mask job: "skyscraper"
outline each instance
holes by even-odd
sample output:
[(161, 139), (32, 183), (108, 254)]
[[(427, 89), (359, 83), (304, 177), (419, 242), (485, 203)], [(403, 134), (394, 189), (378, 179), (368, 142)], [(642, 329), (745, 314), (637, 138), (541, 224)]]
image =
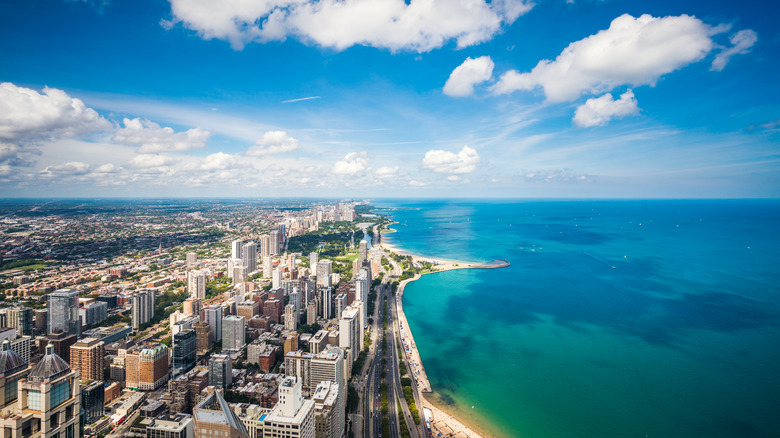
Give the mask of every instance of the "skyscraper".
[(80, 380), (104, 380), (104, 373), (105, 365), (104, 361), (105, 357), (104, 343), (96, 338), (83, 338), (70, 347), (70, 365), (73, 370), (80, 370)]
[(270, 256), (263, 256), (263, 277), (266, 278), (270, 278), (272, 277), (273, 267), (272, 257)]
[(360, 326), (359, 309), (350, 306), (345, 309), (339, 322), (339, 346), (343, 349), (347, 351), (348, 358), (350, 366), (355, 361), (360, 351), (362, 343), (362, 331)]
[(314, 402), (315, 428), (315, 436), (318, 438), (340, 438), (344, 434), (345, 421), (343, 389), (337, 383), (330, 381), (322, 381), (317, 385), (312, 398)]
[(213, 341), (218, 342), (222, 340), (222, 325), (223, 313), (222, 308), (219, 304), (214, 304), (203, 309), (204, 317), (204, 322), (208, 323), (210, 327), (213, 334)]
[(245, 344), (246, 328), (246, 321), (244, 317), (231, 315), (222, 319), (222, 351), (238, 351), (242, 349)]
[(310, 264), (310, 269), (313, 274), (316, 275), (317, 271), (318, 257), (318, 253), (316, 252), (312, 252), (309, 254)]
[(269, 232), (270, 240), (270, 255), (275, 255), (279, 254), (281, 243), (280, 235), (278, 230), (273, 230)]
[(247, 268), (247, 272), (253, 272), (257, 270), (257, 244), (254, 242), (249, 242), (243, 246), (242, 251), (242, 257), (244, 264)]
[(221, 354), (216, 354), (211, 356), (209, 363), (209, 385), (221, 388), (228, 388), (232, 383), (232, 362), (229, 355)]
[(185, 373), (192, 369), (196, 365), (197, 341), (196, 331), (192, 329), (181, 331), (173, 335), (173, 376)]
[(132, 310), (131, 316), (133, 329), (138, 330), (143, 325), (151, 321), (154, 316), (155, 306), (155, 290), (142, 290), (133, 295), (131, 300)]
[(24, 336), (28, 336), (32, 335), (33, 327), (33, 310), (25, 307), (16, 307), (7, 309), (7, 327), (16, 328), (19, 335)]
[(320, 260), (317, 264), (316, 277), (317, 275), (317, 285), (323, 287), (331, 287), (332, 260)]
[(285, 330), (292, 331), (296, 331), (298, 323), (298, 313), (294, 305), (290, 304), (286, 306), (285, 305), (284, 322)]
[(164, 344), (151, 343), (146, 345), (137, 345), (128, 350), (125, 357), (126, 363), (126, 387), (133, 389), (150, 391), (158, 388), (167, 382), (168, 378), (169, 350)]
[(270, 235), (265, 234), (260, 237), (260, 243), (261, 255), (263, 258), (272, 256), (271, 247), (271, 242)]
[(199, 270), (193, 271), (188, 271), (188, 291), (190, 298), (205, 300), (206, 290), (206, 278), (205, 273)]
[(231, 244), (231, 257), (235, 259), (240, 259), (242, 256), (242, 246), (243, 242), (239, 240), (234, 240)]
[(363, 238), (360, 242), (359, 245), (359, 259), (361, 260), (365, 260), (367, 259), (368, 251), (368, 243), (366, 239), (365, 234)]
[(188, 252), (186, 255), (186, 264), (189, 268), (190, 267), (197, 265), (198, 260), (197, 253), (193, 252)]
[(49, 295), (48, 300), (48, 329), (50, 333), (59, 331), (75, 335), (76, 337), (80, 337), (80, 331), (81, 325), (78, 312), (78, 292), (73, 289), (60, 289)]

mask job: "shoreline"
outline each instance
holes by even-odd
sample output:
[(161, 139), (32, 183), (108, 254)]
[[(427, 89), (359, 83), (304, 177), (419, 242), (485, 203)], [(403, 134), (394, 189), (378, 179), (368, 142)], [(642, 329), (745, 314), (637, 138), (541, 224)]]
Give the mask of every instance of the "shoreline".
[(491, 269), (507, 267), (511, 264), (505, 260), (497, 260), (502, 263), (479, 263), (437, 258), (426, 257), (408, 253), (391, 244), (385, 243), (384, 239), (378, 246), (388, 252), (392, 252), (400, 255), (411, 256), (413, 262), (434, 262), (433, 271), (417, 274), (411, 278), (404, 280), (400, 283), (396, 292), (395, 303), (399, 321), (402, 325), (399, 330), (403, 353), (408, 364), (409, 373), (417, 380), (416, 390), (424, 408), (431, 411), (432, 417), (430, 423), (433, 436), (442, 436), (477, 438), (488, 437), (486, 425), (473, 421), (464, 421), (455, 408), (440, 407), (435, 399), (433, 389), (429, 381), (416, 344), (403, 309), (402, 299), (405, 287), (409, 283), (420, 279), (423, 275), (457, 269)]

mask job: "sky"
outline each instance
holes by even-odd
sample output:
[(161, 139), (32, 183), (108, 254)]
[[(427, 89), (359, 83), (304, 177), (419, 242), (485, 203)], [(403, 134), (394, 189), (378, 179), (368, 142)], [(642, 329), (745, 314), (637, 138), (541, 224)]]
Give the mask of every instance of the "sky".
[(518, 198), (731, 198), (780, 197), (780, 26), (780, 3), (771, 1), (607, 0), (101, 0), (0, 0), (0, 197), (397, 197)]

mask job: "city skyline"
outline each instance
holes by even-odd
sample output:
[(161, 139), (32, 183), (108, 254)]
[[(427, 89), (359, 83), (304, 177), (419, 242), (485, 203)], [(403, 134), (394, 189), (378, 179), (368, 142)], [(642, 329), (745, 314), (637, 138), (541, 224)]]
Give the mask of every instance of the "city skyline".
[(778, 5), (719, 2), (458, 1), (280, 1), (228, 2), (217, 7), (189, 0), (131, 2), (44, 0), (0, 4), (0, 174), (0, 197), (388, 197), (609, 198), (714, 198), (779, 196), (780, 89), (774, 79), (780, 35), (773, 24)]

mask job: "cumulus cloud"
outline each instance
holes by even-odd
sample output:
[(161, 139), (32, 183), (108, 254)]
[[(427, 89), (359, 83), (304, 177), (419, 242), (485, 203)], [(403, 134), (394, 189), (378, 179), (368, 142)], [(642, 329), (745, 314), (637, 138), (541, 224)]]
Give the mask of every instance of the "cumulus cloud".
[(426, 183), (415, 180), (410, 180), (409, 183), (410, 187), (411, 186), (419, 187), (426, 186)]
[(185, 151), (198, 148), (204, 148), (210, 136), (210, 132), (199, 128), (193, 128), (183, 132), (175, 132), (171, 127), (163, 127), (151, 121), (138, 118), (133, 119), (123, 118), (124, 127), (117, 130), (113, 136), (112, 140), (121, 144), (134, 145), (140, 145), (139, 153), (153, 153), (171, 151)]
[(248, 156), (263, 156), (283, 153), (293, 151), (300, 147), (299, 141), (294, 138), (288, 136), (285, 131), (269, 131), (264, 134), (262, 139), (257, 140), (256, 144), (248, 149), (244, 154)]
[(243, 163), (234, 155), (219, 152), (210, 155), (206, 157), (200, 167), (203, 170), (224, 170), (233, 169), (241, 167), (245, 167), (245, 163)]
[(613, 118), (621, 118), (625, 116), (637, 114), (639, 111), (638, 105), (632, 90), (628, 90), (617, 100), (613, 100), (612, 94), (606, 94), (600, 97), (588, 99), (585, 103), (576, 109), (573, 121), (577, 126), (584, 127), (603, 126)]
[(73, 161), (58, 165), (48, 166), (39, 172), (42, 177), (47, 178), (62, 177), (84, 175), (89, 172), (90, 166), (86, 163)]
[(473, 94), (474, 86), (489, 80), (492, 76), (494, 65), (492, 60), (488, 55), (476, 58), (468, 58), (460, 65), (454, 69), (444, 86), (443, 90), (444, 94), (454, 97), (461, 97)]
[(386, 167), (381, 167), (376, 170), (375, 174), (377, 178), (385, 179), (394, 177), (401, 167), (397, 166), (393, 167), (385, 166)]
[(572, 43), (554, 60), (542, 60), (530, 72), (522, 73), (513, 70), (503, 74), (492, 90), (497, 94), (505, 94), (520, 90), (533, 90), (541, 86), (547, 100), (553, 102), (573, 101), (584, 93), (603, 93), (623, 84), (640, 85), (653, 85), (664, 75), (704, 58), (715, 47), (711, 36), (724, 30), (720, 28), (714, 28), (691, 16), (686, 15), (657, 18), (646, 14), (636, 18), (625, 13), (611, 22), (610, 27), (586, 38)]
[[(169, 0), (174, 22), (181, 22), (186, 27), (196, 31), (205, 39), (221, 39), (229, 41), (234, 49), (240, 49), (250, 42), (282, 41), (288, 37), (294, 37), (306, 43), (341, 50), (357, 44), (393, 50), (407, 50), (426, 52), (441, 46), (454, 39), (459, 47), (466, 47), (489, 40), (505, 26), (513, 23), (518, 16), (530, 10), (534, 4), (525, 0), (424, 0), (298, 0), (227, 0), (220, 2), (196, 0)], [(165, 27), (171, 26), (169, 21), (162, 21)]]
[(368, 161), (365, 153), (352, 152), (347, 154), (343, 159), (335, 163), (332, 169), (332, 173), (339, 175), (355, 175), (364, 172), (367, 168)]
[(71, 137), (111, 129), (111, 124), (94, 110), (88, 107), (79, 99), (71, 97), (63, 91), (55, 88), (44, 87), (43, 94), (31, 89), (17, 86), (11, 83), (0, 83), (0, 162), (6, 161), (15, 165), (29, 164), (31, 155), (39, 154), (38, 150), (29, 146), (42, 141), (50, 141), (63, 137)]
[(563, 182), (568, 182), (572, 183), (577, 182), (589, 182), (593, 180), (593, 177), (583, 174), (577, 173), (570, 169), (539, 169), (535, 170), (524, 170), (519, 174), (515, 178), (527, 182), (540, 182), (544, 183)]
[(174, 159), (171, 157), (166, 155), (154, 154), (138, 154), (127, 163), (132, 167), (142, 169), (157, 168), (167, 166), (174, 163)]
[(439, 173), (460, 174), (469, 173), (474, 171), (480, 162), (480, 158), (476, 150), (466, 145), (457, 153), (451, 151), (437, 150), (431, 150), (427, 151), (423, 159), (422, 163), (424, 167)]
[(716, 71), (722, 71), (729, 61), (732, 56), (738, 54), (744, 54), (749, 52), (752, 47), (758, 40), (758, 36), (754, 31), (747, 29), (749, 30), (742, 30), (731, 36), (730, 41), (732, 46), (721, 51), (714, 59), (711, 66), (711, 70)]

